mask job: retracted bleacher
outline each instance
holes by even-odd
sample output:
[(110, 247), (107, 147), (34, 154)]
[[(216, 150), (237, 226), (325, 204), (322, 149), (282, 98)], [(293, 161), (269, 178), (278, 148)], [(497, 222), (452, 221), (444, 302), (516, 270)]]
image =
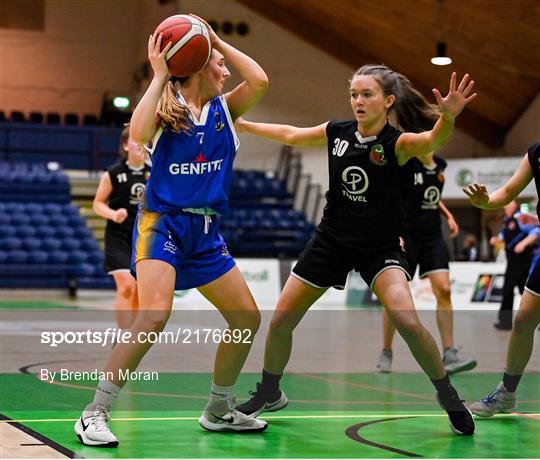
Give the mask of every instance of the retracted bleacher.
[(69, 183), (66, 175), (59, 169), (50, 170), (43, 164), (7, 163), (3, 161), (0, 165), (0, 174), (10, 179), (2, 182), (0, 201), (0, 287), (39, 288), (112, 287), (111, 279), (102, 270), (103, 256), (98, 244), (87, 227), (85, 219), (80, 216), (78, 208), (70, 204)]

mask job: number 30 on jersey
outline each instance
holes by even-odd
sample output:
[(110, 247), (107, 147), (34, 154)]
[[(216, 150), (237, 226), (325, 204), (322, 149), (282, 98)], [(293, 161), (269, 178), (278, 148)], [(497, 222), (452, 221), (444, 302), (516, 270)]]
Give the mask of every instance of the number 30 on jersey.
[(342, 140), (338, 138), (337, 137), (334, 141), (334, 147), (332, 151), (332, 155), (340, 157), (343, 156), (347, 149), (349, 145), (349, 142), (345, 140)]

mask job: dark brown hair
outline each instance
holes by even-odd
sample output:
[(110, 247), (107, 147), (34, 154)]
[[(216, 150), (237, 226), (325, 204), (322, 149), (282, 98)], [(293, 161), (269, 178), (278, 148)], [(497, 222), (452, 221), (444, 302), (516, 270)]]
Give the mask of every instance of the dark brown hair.
[(422, 94), (414, 88), (409, 80), (401, 74), (390, 69), (384, 65), (375, 65), (371, 64), (360, 67), (353, 75), (353, 79), (358, 76), (367, 75), (373, 76), (383, 90), (385, 96), (394, 95), (395, 101), (389, 111), (394, 111), (399, 128), (407, 132), (421, 132), (431, 130), (439, 117), (440, 113), (437, 105), (430, 104)]
[(119, 144), (118, 153), (122, 160), (126, 160), (128, 155), (127, 149), (125, 148), (125, 144), (128, 142), (129, 138), (129, 125), (125, 126), (121, 134)]

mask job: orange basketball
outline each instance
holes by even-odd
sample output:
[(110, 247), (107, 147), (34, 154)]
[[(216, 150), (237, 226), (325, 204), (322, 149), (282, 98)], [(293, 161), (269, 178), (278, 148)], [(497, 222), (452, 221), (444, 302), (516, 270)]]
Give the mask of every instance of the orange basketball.
[(176, 77), (187, 77), (192, 75), (202, 69), (209, 60), (211, 52), (211, 45), (207, 27), (200, 20), (188, 15), (175, 15), (166, 19), (156, 27), (155, 33), (163, 33), (161, 45), (162, 50), (169, 42), (173, 43), (166, 55), (169, 70), (171, 74)]

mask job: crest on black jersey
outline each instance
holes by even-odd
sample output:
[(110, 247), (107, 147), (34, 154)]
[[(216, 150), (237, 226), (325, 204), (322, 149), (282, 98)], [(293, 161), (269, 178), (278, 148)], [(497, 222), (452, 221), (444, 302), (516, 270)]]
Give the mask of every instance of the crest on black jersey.
[(385, 155), (384, 149), (382, 145), (381, 144), (377, 144), (372, 147), (372, 148), (369, 155), (370, 161), (374, 164), (378, 166), (382, 166), (386, 165), (388, 161)]

